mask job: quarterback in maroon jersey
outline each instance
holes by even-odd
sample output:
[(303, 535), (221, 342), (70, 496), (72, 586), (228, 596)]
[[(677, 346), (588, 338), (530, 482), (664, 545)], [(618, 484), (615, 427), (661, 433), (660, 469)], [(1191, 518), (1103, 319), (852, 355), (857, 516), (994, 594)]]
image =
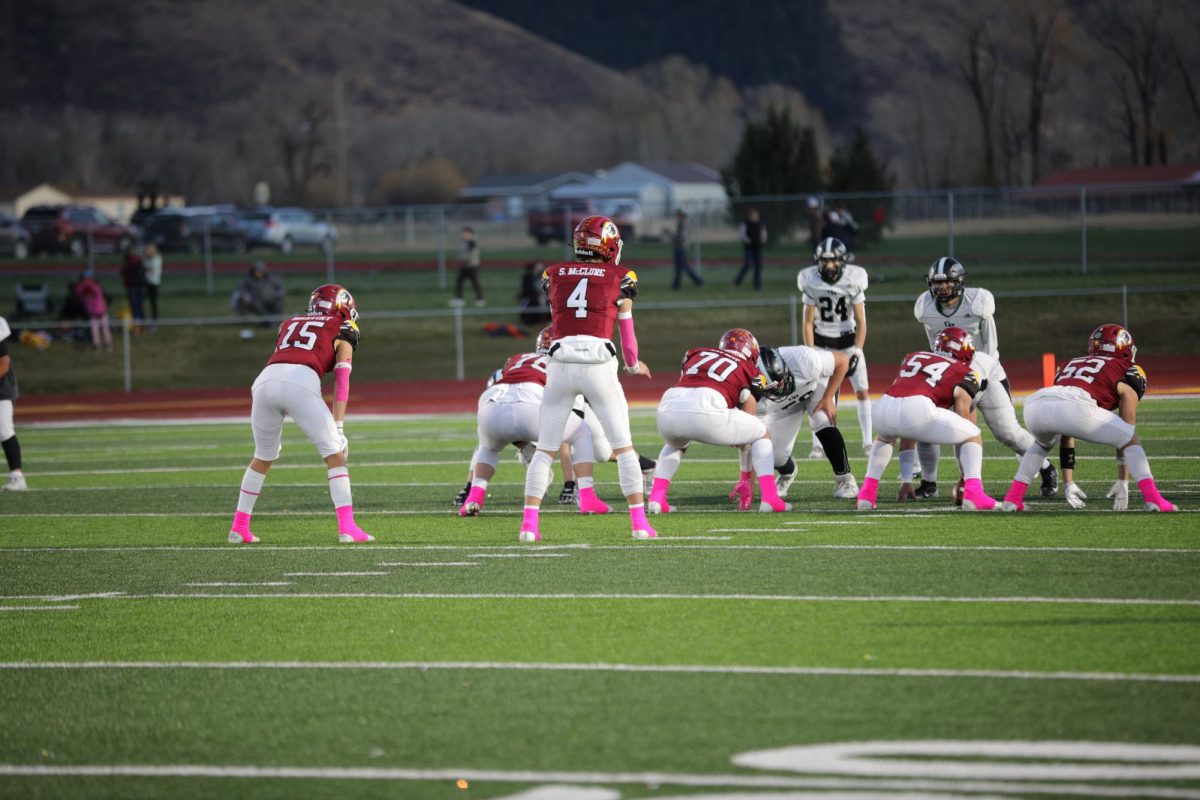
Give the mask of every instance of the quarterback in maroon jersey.
[[(499, 372), (499, 377), (484, 392), (479, 399), (477, 419), (478, 445), (473, 457), (470, 489), (459, 510), (459, 516), (477, 516), (485, 505), (487, 485), (494, 475), (500, 452), (510, 443), (523, 449), (536, 440), (547, 372), (547, 353), (552, 342), (551, 329), (546, 327), (537, 337), (535, 352), (512, 355)], [(582, 514), (604, 514), (611, 510), (594, 492), (593, 472), (597, 449), (605, 461), (612, 452), (602, 434), (597, 437), (591, 426), (599, 424), (584, 406), (569, 417), (564, 433), (564, 443), (569, 445), (569, 458), (564, 454), (564, 470), (570, 465), (579, 486), (578, 509)], [(599, 444), (594, 445), (594, 438), (598, 438)]]
[(684, 355), (679, 383), (664, 394), (658, 407), (657, 424), (665, 443), (658, 460), (647, 510), (653, 513), (666, 513), (674, 510), (667, 500), (668, 488), (686, 450), (692, 442), (750, 448), (750, 458), (758, 475), (762, 498), (759, 511), (787, 511), (792, 507), (779, 497), (774, 474), (774, 452), (764, 423), (755, 416), (756, 404), (768, 384), (759, 365), (759, 346), (754, 336), (745, 329), (736, 328), (725, 332), (716, 348), (704, 347), (691, 349)]
[(562, 443), (564, 430), (577, 397), (582, 395), (591, 407), (613, 447), (621, 489), (629, 504), (632, 533), (634, 539), (650, 539), (657, 535), (646, 518), (639, 460), (633, 449), (626, 401), (617, 374), (617, 349), (611, 340), (614, 323), (619, 325), (624, 366), (628, 373), (650, 377), (649, 368), (639, 359), (632, 315), (633, 300), (637, 293), (637, 274), (619, 265), (623, 245), (618, 227), (607, 217), (588, 216), (577, 225), (572, 236), (576, 261), (554, 264), (544, 272), (543, 281), (550, 302), (553, 324), (553, 342), (550, 348), (536, 451), (527, 470), (524, 514), (518, 540), (529, 543), (540, 540), (539, 509), (549, 483), (552, 457)]
[[(284, 415), (292, 417), (326, 462), (330, 492), (338, 521), (339, 541), (344, 543), (373, 541), (354, 520), (349, 474), (346, 464), (347, 446), (343, 424), (349, 393), (349, 380), (354, 352), (360, 339), (357, 306), (349, 291), (337, 284), (322, 285), (311, 294), (307, 313), (282, 321), (273, 355), (252, 386), (251, 424), (255, 442), (255, 454), (242, 479), (238, 503), (228, 539), (230, 543), (252, 543), (259, 540), (250, 531), (250, 518), (268, 472), (280, 455)], [(335, 393), (332, 415), (321, 395), (321, 380), (329, 371), (335, 374)]]
[(975, 350), (973, 338), (963, 328), (949, 327), (937, 332), (933, 351), (910, 352), (903, 360), (897, 377), (883, 397), (872, 406), (872, 421), (876, 436), (868, 464), (867, 476), (858, 495), (857, 510), (875, 509), (879, 481), (891, 457), (896, 436), (910, 442), (909, 463), (915, 455), (915, 441), (957, 445), (960, 464), (965, 479), (963, 507), (968, 510), (991, 510), (996, 502), (984, 492), (981, 481), (983, 451), (980, 430), (969, 418), (973, 399), (983, 387), (980, 375), (970, 366)]
[[(1088, 354), (1071, 360), (1060, 369), (1053, 385), (1035, 392), (1025, 403), (1023, 419), (1036, 440), (1026, 452), (1002, 506), (1003, 511), (1024, 511), (1024, 496), (1036, 467), (1062, 435), (1108, 445), (1118, 449), (1118, 479), (1106, 496), (1114, 498), (1114, 510), (1124, 510), (1128, 504), (1128, 476), (1132, 475), (1142, 494), (1146, 511), (1169, 512), (1179, 509), (1161, 495), (1152, 476), (1146, 454), (1135, 431), (1136, 409), (1147, 387), (1145, 371), (1135, 363), (1136, 349), (1131, 334), (1120, 325), (1106, 324), (1095, 329), (1088, 340)], [(1070, 504), (1079, 508), (1083, 502)]]

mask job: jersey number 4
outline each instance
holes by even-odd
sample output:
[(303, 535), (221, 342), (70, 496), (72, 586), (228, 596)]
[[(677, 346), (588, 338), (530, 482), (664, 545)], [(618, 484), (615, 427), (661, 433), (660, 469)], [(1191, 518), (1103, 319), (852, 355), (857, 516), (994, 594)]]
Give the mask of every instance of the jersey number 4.
[(293, 321), (280, 341), (279, 350), (295, 347), (306, 350), (313, 350), (318, 340), (317, 332), (326, 325), (324, 321), (307, 321), (302, 323), (298, 321)]
[(582, 278), (566, 301), (566, 305), (570, 308), (576, 309), (575, 314), (575, 318), (586, 318), (588, 313), (587, 306), (587, 300), (588, 278)]
[(920, 372), (925, 375), (925, 382), (931, 386), (936, 386), (950, 366), (951, 362), (939, 359), (930, 363), (926, 363), (933, 356), (926, 354), (915, 354), (904, 363), (908, 368), (900, 371), (899, 376), (907, 378), (915, 376)]
[(835, 305), (832, 298), (828, 296), (819, 297), (819, 303), (822, 322), (848, 321), (849, 313), (845, 297), (839, 297)]
[(704, 365), (712, 362), (709, 366), (707, 372), (708, 377), (719, 383), (724, 382), (737, 367), (737, 363), (732, 359), (713, 352), (704, 352), (699, 356), (694, 364), (686, 370), (686, 374), (697, 374)]

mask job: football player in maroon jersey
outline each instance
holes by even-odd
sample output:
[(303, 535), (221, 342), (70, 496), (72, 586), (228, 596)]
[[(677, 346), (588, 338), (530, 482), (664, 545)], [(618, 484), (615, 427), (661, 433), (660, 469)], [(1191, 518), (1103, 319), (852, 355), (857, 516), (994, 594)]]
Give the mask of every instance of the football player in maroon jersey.
[(657, 411), (657, 425), (665, 443), (658, 459), (648, 506), (649, 513), (667, 513), (675, 510), (667, 501), (668, 488), (688, 446), (693, 442), (749, 448), (751, 461), (758, 476), (762, 498), (759, 511), (780, 512), (792, 509), (778, 495), (774, 471), (774, 452), (764, 423), (755, 416), (756, 404), (768, 384), (759, 366), (759, 346), (754, 336), (746, 329), (736, 328), (728, 331), (721, 337), (717, 348), (701, 347), (688, 350), (682, 362), (680, 381), (663, 395)]
[(983, 451), (980, 430), (969, 418), (973, 399), (982, 388), (980, 375), (970, 366), (975, 350), (972, 336), (962, 328), (950, 327), (937, 332), (933, 351), (910, 352), (902, 362), (900, 372), (883, 397), (873, 405), (872, 414), (876, 437), (868, 463), (867, 476), (858, 495), (857, 510), (875, 509), (879, 481), (892, 455), (895, 437), (901, 437), (910, 448), (909, 463), (915, 458), (915, 441), (956, 445), (960, 464), (965, 480), (963, 507), (968, 510), (991, 510), (997, 503), (984, 492), (981, 481)]
[[(487, 484), (494, 475), (500, 452), (509, 442), (522, 448), (537, 438), (547, 366), (546, 354), (552, 342), (551, 328), (546, 328), (538, 335), (535, 353), (518, 354), (509, 358), (501, 370), (499, 378), (484, 392), (479, 401), (478, 420), (479, 444), (473, 457), (471, 487), (459, 510), (459, 516), (477, 516), (485, 504)], [(563, 456), (564, 468), (571, 467), (579, 486), (578, 509), (582, 514), (606, 514), (611, 509), (595, 495), (593, 479), (595, 455), (592, 429), (585, 420), (589, 415), (580, 409), (569, 417), (564, 435), (564, 443), (569, 445), (569, 457)]]
[[(338, 284), (319, 286), (310, 296), (307, 313), (284, 320), (279, 329), (275, 351), (253, 385), (251, 419), (256, 453), (242, 479), (240, 495), (229, 538), (229, 543), (251, 543), (259, 540), (250, 531), (251, 515), (269, 469), (280, 455), (284, 415), (290, 415), (320, 453), (328, 468), (329, 489), (337, 516), (340, 543), (373, 541), (355, 522), (348, 469), (346, 465), (347, 445), (343, 423), (349, 396), (349, 380), (354, 352), (360, 339), (357, 308), (351, 293)], [(332, 416), (321, 395), (321, 380), (329, 371), (335, 374), (335, 390)]]
[(1088, 341), (1088, 355), (1075, 358), (1063, 366), (1052, 385), (1036, 392), (1025, 402), (1024, 419), (1035, 440), (1026, 453), (1002, 505), (1004, 511), (1024, 511), (1023, 499), (1036, 468), (1061, 435), (1112, 446), (1118, 451), (1118, 480), (1108, 496), (1114, 497), (1114, 509), (1122, 510), (1128, 503), (1127, 477), (1131, 474), (1142, 494), (1146, 511), (1171, 512), (1179, 509), (1161, 495), (1151, 474), (1148, 459), (1135, 430), (1136, 410), (1147, 386), (1146, 373), (1135, 361), (1136, 349), (1131, 334), (1121, 325), (1107, 324), (1094, 329)]
[(549, 355), (536, 452), (527, 471), (524, 514), (518, 540), (529, 543), (540, 540), (539, 508), (548, 486), (553, 455), (558, 451), (576, 397), (582, 395), (593, 409), (614, 450), (621, 489), (629, 504), (632, 533), (634, 539), (653, 539), (656, 534), (645, 516), (642, 477), (637, 454), (633, 451), (626, 399), (617, 375), (617, 350), (611, 339), (615, 322), (620, 328), (623, 359), (627, 373), (649, 377), (649, 368), (639, 359), (632, 314), (633, 300), (638, 290), (636, 273), (619, 265), (623, 245), (618, 227), (605, 216), (587, 216), (577, 225), (572, 236), (576, 261), (554, 264), (544, 272), (543, 281), (550, 302), (554, 336)]

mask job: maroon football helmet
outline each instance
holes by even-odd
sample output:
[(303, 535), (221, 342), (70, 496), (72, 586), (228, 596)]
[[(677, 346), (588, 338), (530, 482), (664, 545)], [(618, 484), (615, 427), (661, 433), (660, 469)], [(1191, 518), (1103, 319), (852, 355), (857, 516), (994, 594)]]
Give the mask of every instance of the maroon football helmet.
[(759, 345), (754, 335), (746, 329), (735, 328), (727, 331), (723, 334), (718, 345), (719, 349), (734, 352), (754, 362), (758, 362), (759, 354)]
[(971, 362), (976, 349), (973, 338), (969, 332), (959, 327), (948, 327), (938, 332), (934, 341), (934, 350), (968, 364)]
[(356, 321), (358, 317), (356, 303), (349, 291), (340, 285), (334, 284), (325, 284), (314, 290), (310, 297), (308, 308), (309, 312), (338, 316), (345, 320)]
[(1105, 324), (1096, 328), (1089, 337), (1088, 346), (1088, 355), (1113, 356), (1132, 363), (1136, 356), (1136, 349), (1131, 334), (1123, 326), (1115, 324)]
[(539, 332), (536, 341), (535, 351), (540, 354), (547, 354), (551, 346), (553, 339), (552, 327), (546, 327)]
[(599, 215), (592, 215), (581, 220), (574, 230), (573, 237), (574, 252), (576, 256), (594, 259), (607, 263), (619, 264), (623, 244), (618, 227), (609, 218)]

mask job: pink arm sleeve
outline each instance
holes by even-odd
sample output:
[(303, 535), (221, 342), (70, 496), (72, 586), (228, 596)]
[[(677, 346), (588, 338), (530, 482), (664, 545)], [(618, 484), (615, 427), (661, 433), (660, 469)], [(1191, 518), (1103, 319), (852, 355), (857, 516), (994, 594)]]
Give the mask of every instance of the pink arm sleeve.
[(618, 322), (625, 365), (631, 369), (636, 369), (638, 362), (638, 345), (634, 330), (634, 325), (632, 314), (618, 314)]
[(338, 362), (335, 366), (335, 392), (334, 396), (336, 402), (348, 402), (350, 381), (351, 365), (349, 362)]

